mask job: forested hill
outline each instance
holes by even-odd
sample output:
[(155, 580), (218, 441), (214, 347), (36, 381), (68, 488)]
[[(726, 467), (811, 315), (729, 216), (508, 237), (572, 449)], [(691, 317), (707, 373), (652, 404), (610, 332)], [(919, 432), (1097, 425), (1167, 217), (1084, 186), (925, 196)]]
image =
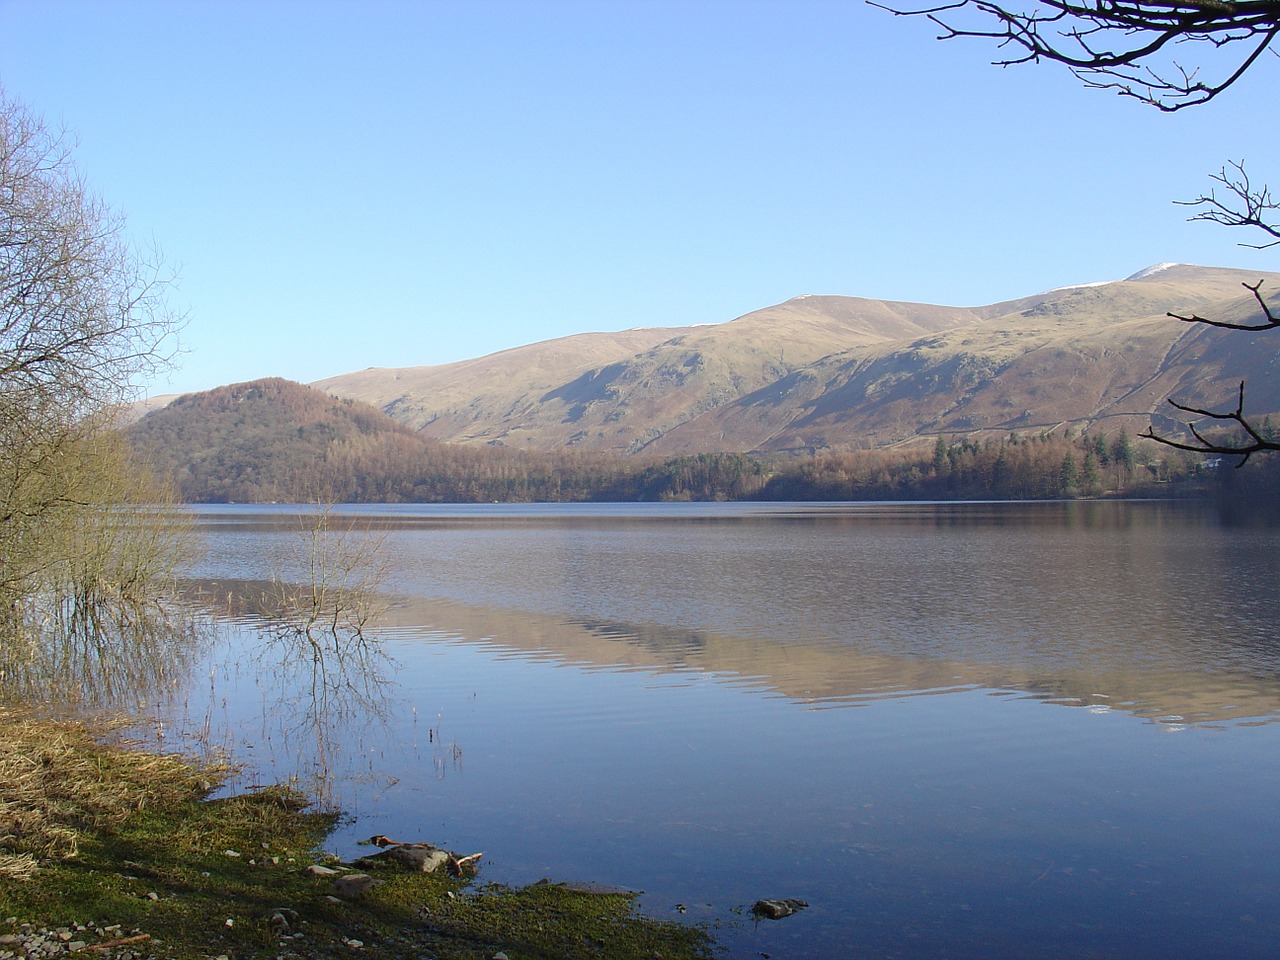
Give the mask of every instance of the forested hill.
[(124, 428), (136, 452), (159, 473), (172, 479), (182, 500), (193, 502), (302, 502), (318, 500), (341, 502), (467, 502), (499, 500), (573, 500), (593, 497), (635, 499), (635, 489), (617, 490), (610, 487), (615, 475), (608, 458), (586, 457), (570, 452), (552, 456), (533, 455), (498, 447), (465, 447), (425, 439), (366, 403), (332, 397), (318, 390), (279, 378), (268, 378), (183, 396)]
[(338, 400), (321, 392), (281, 378), (270, 378), (182, 396), (145, 416), (126, 431), (135, 449), (160, 472), (173, 478), (183, 499), (206, 501), (262, 501), (294, 499), (297, 492), (311, 486), (318, 497), (332, 481), (336, 462), (387, 455), (390, 451), (417, 450), (422, 444), (411, 430), (396, 423), (374, 407), (354, 400)]
[(425, 439), (372, 407), (281, 379), (266, 379), (185, 396), (125, 428), (131, 443), (157, 470), (172, 477), (182, 499), (191, 502), (483, 502), (758, 499), (805, 500), (1000, 498), (1027, 499), (1186, 491), (1196, 478), (1199, 459), (1125, 434), (1009, 435), (997, 440), (937, 440), (933, 446), (894, 451), (866, 451), (772, 461), (734, 453), (710, 453), (651, 460), (570, 450), (539, 454), (495, 445), (476, 447)]

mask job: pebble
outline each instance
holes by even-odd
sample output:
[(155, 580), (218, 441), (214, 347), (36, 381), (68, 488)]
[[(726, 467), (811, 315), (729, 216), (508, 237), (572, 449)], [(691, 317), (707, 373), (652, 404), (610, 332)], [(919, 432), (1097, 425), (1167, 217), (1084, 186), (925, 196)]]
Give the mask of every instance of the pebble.
[[(19, 925), (17, 933), (0, 934), (0, 960), (51, 960), (88, 950), (92, 944), (86, 935), (92, 935), (104, 940), (113, 939), (121, 935), (122, 926), (92, 927), (76, 923), (52, 928), (40, 927), (27, 923)], [(118, 952), (113, 954), (116, 960), (125, 960), (126, 956), (141, 960), (141, 954)], [(16, 918), (10, 918), (8, 923), (16, 923)]]

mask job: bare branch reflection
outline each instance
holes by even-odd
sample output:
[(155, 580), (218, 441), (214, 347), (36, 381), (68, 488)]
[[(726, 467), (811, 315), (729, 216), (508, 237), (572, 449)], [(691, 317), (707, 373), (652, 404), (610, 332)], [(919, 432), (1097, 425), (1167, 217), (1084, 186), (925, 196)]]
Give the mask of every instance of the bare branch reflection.
[[(203, 603), (216, 616), (236, 620), (242, 628), (256, 631), (264, 642), (255, 644), (249, 663), (263, 700), (264, 724), (277, 734), (291, 757), (292, 777), (310, 781), (303, 785), (320, 804), (332, 802), (336, 770), (354, 745), (363, 742), (386, 720), (392, 663), (376, 631), (376, 620), (388, 608), (380, 588), (387, 572), (380, 539), (347, 517), (337, 517), (325, 506), (299, 517), (297, 549), (287, 549), (270, 581), (228, 583), (211, 595), (204, 584)], [(211, 673), (210, 710), (217, 701), (217, 667)]]
[(166, 509), (121, 509), (83, 512), (67, 535), (74, 538), (78, 548), (43, 571), (37, 589), (7, 606), (4, 615), (13, 622), (5, 632), (8, 641), (0, 645), (0, 697), (6, 701), (93, 712), (137, 710), (174, 696), (205, 649), (206, 634), (193, 610), (178, 597), (173, 587), (173, 575), (193, 552), (189, 518)]

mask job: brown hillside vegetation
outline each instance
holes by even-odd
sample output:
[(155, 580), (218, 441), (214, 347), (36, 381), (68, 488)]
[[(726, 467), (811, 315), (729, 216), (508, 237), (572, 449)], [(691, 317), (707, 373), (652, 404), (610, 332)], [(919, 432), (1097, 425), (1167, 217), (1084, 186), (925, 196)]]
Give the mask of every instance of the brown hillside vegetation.
[(1121, 281), (1070, 287), (980, 307), (962, 308), (834, 296), (803, 296), (720, 324), (569, 337), (438, 367), (369, 370), (323, 380), (315, 385), (335, 395), (371, 402), (425, 437), (470, 445), (497, 444), (537, 451), (580, 450), (667, 457), (722, 452), (809, 454), (932, 442), (933, 438), (1000, 437), (1012, 431), (1141, 432), (1152, 425), (1165, 432), (1176, 429), (1166, 397), (1199, 406), (1231, 403), (1241, 377), (1250, 380), (1250, 407), (1258, 417), (1280, 411), (1280, 337), (1244, 334), (1179, 323), (1168, 312), (1240, 318), (1257, 316), (1257, 304), (1242, 284), (1264, 280), (1264, 292), (1280, 290), (1280, 275), (1185, 265), (1160, 265)]
[(572, 500), (586, 498), (583, 489), (606, 489), (613, 469), (599, 458), (568, 451), (552, 456), (534, 456), (522, 451), (438, 443), (417, 434), (368, 404), (330, 396), (318, 390), (279, 378), (269, 378), (184, 396), (124, 428), (133, 447), (159, 473), (173, 479), (181, 498), (190, 502), (398, 502)]
[(949, 441), (939, 436), (932, 447), (850, 452), (803, 458), (764, 458), (732, 453), (710, 453), (656, 459), (562, 449), (548, 453), (438, 442), (418, 435), (374, 408), (281, 379), (267, 379), (190, 395), (126, 428), (128, 439), (157, 469), (173, 478), (183, 499), (196, 502), (524, 502), (709, 500), (1030, 499), (1086, 497), (1114, 494), (1170, 495), (1196, 489), (1209, 475), (1197, 472), (1198, 458), (1126, 435), (1011, 434), (998, 439)]
[(337, 474), (328, 465), (356, 453), (370, 457), (420, 445), (414, 434), (373, 407), (352, 400), (338, 401), (319, 392), (280, 378), (270, 378), (179, 397), (165, 407), (151, 412), (127, 429), (133, 446), (159, 471), (171, 477), (184, 499), (254, 501), (292, 499), (294, 491), (310, 485), (316, 498), (326, 496)]

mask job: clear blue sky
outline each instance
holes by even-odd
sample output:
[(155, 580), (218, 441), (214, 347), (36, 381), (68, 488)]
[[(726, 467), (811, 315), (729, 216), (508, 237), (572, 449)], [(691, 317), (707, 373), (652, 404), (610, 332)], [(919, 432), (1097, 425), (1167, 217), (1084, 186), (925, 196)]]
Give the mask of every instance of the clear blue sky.
[(1248, 159), (1256, 176), (1276, 180), (1275, 61), (1267, 57), (1237, 88), (1208, 106), (1173, 115), (1082, 86), (1057, 66), (990, 67), (994, 51), (979, 41), (938, 43), (927, 22), (892, 17), (857, 0), (593, 0), (468, 0), (402, 3), (0, 0), (0, 79), (9, 95), (79, 137), (78, 161), (93, 187), (126, 215), (135, 240), (158, 243), (183, 272), (176, 302), (191, 312), (180, 370), (151, 385), (152, 392), (190, 391), (274, 374), (305, 382), (366, 367), (438, 364), (581, 331), (718, 322), (805, 292), (975, 305), (1078, 282), (1115, 279), (1162, 260), (1280, 270), (1280, 254), (1242, 250), (1232, 230), (1188, 222), (1173, 200), (1197, 195), (1226, 160)]

